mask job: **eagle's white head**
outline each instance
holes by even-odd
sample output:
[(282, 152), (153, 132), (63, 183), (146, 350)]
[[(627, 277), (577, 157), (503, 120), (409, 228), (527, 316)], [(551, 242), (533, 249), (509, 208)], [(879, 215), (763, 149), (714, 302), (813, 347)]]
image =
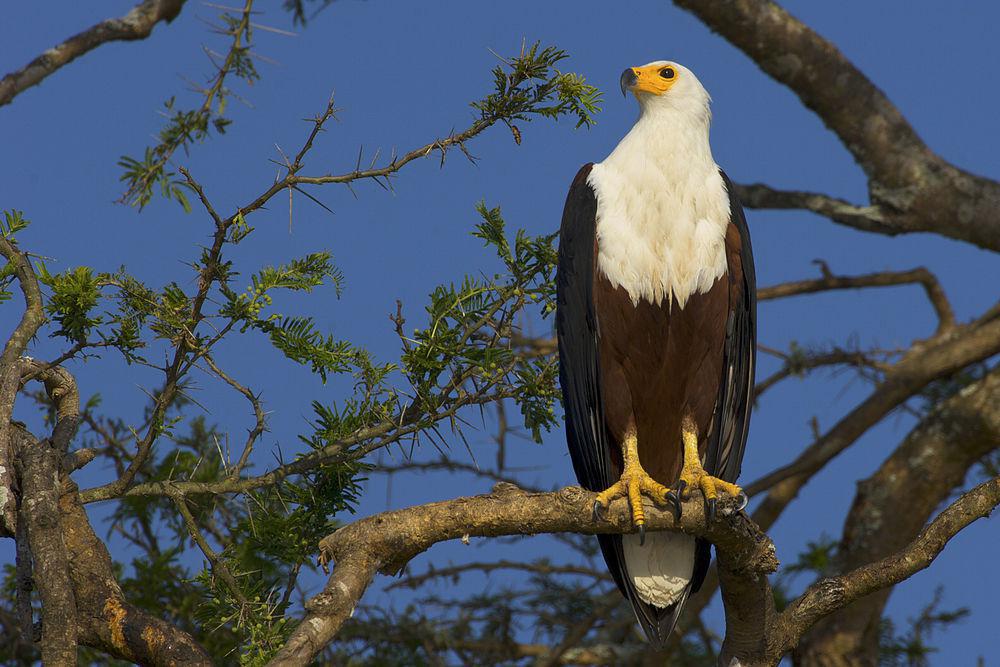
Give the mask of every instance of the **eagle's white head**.
[(639, 102), (643, 116), (672, 116), (684, 118), (692, 122), (707, 125), (711, 119), (710, 105), (711, 97), (691, 70), (675, 62), (667, 61), (655, 61), (639, 67), (630, 67), (623, 72), (620, 79), (620, 84), (623, 95), (631, 91)]

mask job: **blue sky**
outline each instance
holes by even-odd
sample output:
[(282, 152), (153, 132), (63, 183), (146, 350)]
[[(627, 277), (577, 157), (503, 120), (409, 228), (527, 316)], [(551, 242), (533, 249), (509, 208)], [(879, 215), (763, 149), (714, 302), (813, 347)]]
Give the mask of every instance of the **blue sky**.
[[(633, 100), (618, 95), (617, 80), (622, 68), (662, 58), (681, 61), (697, 73), (714, 98), (713, 148), (717, 160), (735, 180), (822, 191), (858, 202), (867, 200), (864, 176), (835, 137), (786, 89), (767, 78), (742, 54), (669, 2), (615, 3), (576, 2), (432, 3), (341, 0), (293, 37), (258, 31), (255, 51), (275, 62), (259, 62), (263, 79), (252, 87), (235, 86), (248, 104), (233, 103), (231, 130), (175, 161), (193, 171), (219, 209), (230, 210), (263, 190), (275, 175), (276, 144), (288, 151), (301, 144), (308, 127), (300, 120), (320, 111), (332, 91), (342, 111), (306, 162), (308, 174), (352, 169), (360, 147), (408, 150), (472, 122), (470, 102), (489, 92), (493, 54), (514, 54), (524, 39), (558, 45), (572, 55), (564, 68), (581, 73), (605, 92), (604, 110), (592, 130), (540, 121), (521, 125), (524, 143), (517, 147), (504, 127), (492, 129), (469, 146), (480, 162), (475, 167), (455, 152), (441, 170), (435, 158), (408, 166), (389, 195), (373, 184), (360, 184), (357, 200), (344, 188), (330, 187), (314, 192), (335, 214), (298, 199), (291, 232), (283, 199), (252, 220), (258, 231), (235, 256), (243, 271), (327, 248), (347, 277), (344, 296), (322, 291), (307, 302), (321, 325), (392, 360), (399, 346), (387, 317), (399, 297), (416, 327), (426, 295), (435, 285), (494, 267), (479, 241), (470, 237), (476, 201), (502, 206), (509, 224), (538, 234), (556, 230), (567, 186), (581, 163), (603, 159), (638, 114)], [(209, 236), (210, 223), (199, 210), (187, 216), (174, 204), (155, 200), (143, 213), (113, 203), (121, 193), (116, 162), (122, 154), (138, 155), (161, 125), (160, 106), (171, 94), (194, 106), (188, 81), (202, 82), (211, 71), (201, 47), (225, 48), (206, 26), (218, 11), (192, 0), (179, 18), (144, 42), (107, 45), (65, 68), (0, 111), (0, 209), (21, 208), (35, 224), (20, 238), (58, 270), (83, 263), (107, 271), (122, 265), (151, 284), (190, 280), (183, 264)], [(1000, 93), (990, 82), (1000, 53), (992, 28), (1000, 19), (1000, 4), (905, 1), (817, 3), (802, 0), (784, 5), (832, 41), (884, 89), (934, 150), (964, 168), (998, 179), (996, 117)], [(996, 300), (997, 256), (934, 236), (883, 237), (849, 230), (803, 212), (751, 212), (750, 218), (760, 285), (816, 276), (812, 259), (823, 258), (838, 274), (927, 266), (939, 276), (961, 320), (976, 315)], [(760, 342), (773, 347), (843, 343), (896, 347), (932, 332), (934, 315), (917, 286), (796, 298), (760, 306)], [(888, 611), (902, 621), (930, 599), (937, 583), (946, 584), (945, 606), (969, 605), (974, 615), (940, 638), (941, 664), (970, 664), (980, 655), (997, 660), (991, 631), (1000, 577), (983, 555), (997, 548), (995, 520), (978, 522), (953, 541), (939, 561), (895, 591)], [(828, 428), (868, 391), (863, 382), (824, 375), (788, 382), (764, 396), (753, 420), (743, 476), (746, 482), (794, 457), (810, 440), (810, 418)], [(786, 563), (809, 539), (838, 534), (858, 478), (868, 475), (909, 430), (912, 418), (892, 414), (814, 479), (771, 532)], [(303, 370), (293, 368), (258, 339), (236, 339), (218, 356), (246, 385), (263, 392), (273, 429), (258, 446), (257, 469), (273, 461), (273, 451), (294, 452), (314, 399), (332, 402), (345, 390), (337, 381), (324, 386)], [(132, 6), (122, 3), (13, 3), (0, 24), (0, 71), (13, 70), (72, 33)], [(110, 358), (75, 367), (83, 395), (101, 393), (108, 409), (135, 420), (155, 377)], [(393, 479), (391, 493), (377, 475), (368, 483), (360, 514), (485, 491), (485, 481), (433, 475)], [(561, 431), (553, 431), (541, 446), (515, 441), (511, 465), (537, 466), (524, 481), (546, 487), (573, 482)], [(246, 405), (206, 378), (199, 399), (236, 439), (248, 425)], [(444, 544), (415, 560), (410, 568), (509, 553), (510, 548), (483, 542), (471, 547)], [(566, 556), (555, 542), (542, 537), (516, 549), (558, 560)], [(278, 3), (268, 3), (258, 22), (292, 30)], [(486, 431), (471, 438), (482, 466), (495, 459)], [(20, 312), (7, 304), (0, 311), (0, 326), (6, 336)], [(85, 484), (103, 481), (108, 473), (95, 465), (80, 477)], [(49, 357), (54, 348), (44, 339), (35, 353)], [(375, 587), (365, 602), (390, 600)], [(0, 559), (12, 559), (10, 544), (3, 544)], [(533, 323), (541, 335), (552, 325)], [(468, 591), (485, 584), (470, 578)]]

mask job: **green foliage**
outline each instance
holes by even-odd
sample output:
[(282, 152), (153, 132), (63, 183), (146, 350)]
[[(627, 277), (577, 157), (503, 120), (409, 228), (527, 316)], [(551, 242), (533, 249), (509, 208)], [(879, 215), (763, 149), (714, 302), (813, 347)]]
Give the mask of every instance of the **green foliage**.
[(196, 108), (177, 108), (177, 99), (171, 96), (164, 104), (164, 115), (167, 119), (166, 125), (159, 131), (156, 144), (145, 149), (140, 159), (123, 154), (117, 164), (123, 169), (120, 179), (127, 186), (121, 201), (141, 209), (150, 202), (157, 188), (165, 198), (177, 201), (186, 212), (190, 212), (190, 204), (186, 196), (187, 183), (167, 167), (176, 150), (188, 150), (192, 145), (203, 142), (213, 131), (222, 135), (232, 120), (225, 115), (231, 93), (226, 84), (227, 76), (232, 75), (250, 85), (260, 78), (253, 60), (252, 47), (252, 2), (247, 2), (243, 11), (225, 11), (220, 16), (220, 24), (216, 31), (231, 38), (230, 45), (222, 63), (212, 61), (215, 73), (201, 93), (203, 100)]
[[(253, 230), (241, 212), (222, 226), (215, 244), (189, 263), (190, 271), (160, 287), (147, 285), (125, 267), (106, 274), (84, 266), (53, 274), (41, 263), (38, 268), (55, 334), (68, 340), (74, 353), (94, 347), (116, 348), (129, 361), (163, 371), (163, 388), (149, 391), (150, 404), (137, 422), (99, 415), (100, 401), (86, 403), (82, 445), (96, 450), (118, 475), (135, 465), (134, 485), (145, 485), (143, 493), (119, 498), (106, 525), (110, 533), (130, 543), (130, 563), (116, 565), (127, 599), (195, 636), (220, 664), (263, 664), (290, 633), (298, 573), (313, 568), (318, 541), (338, 526), (343, 514), (355, 511), (370, 452), (397, 442), (445, 444), (444, 426), (465, 443), (466, 413), (508, 400), (520, 408), (525, 428), (537, 442), (555, 422), (557, 364), (553, 356), (523, 349), (521, 326), (554, 310), (555, 235), (509, 234), (500, 209), (480, 203), (474, 233), (495, 255), (495, 270), (437, 287), (430, 295), (418, 329), (404, 330), (401, 314), (395, 324), (402, 348), (398, 362), (379, 361), (365, 348), (321, 331), (312, 316), (281, 314), (280, 298), (288, 292), (309, 293), (330, 284), (339, 296), (344, 278), (324, 251), (251, 272), (246, 289), (233, 286), (239, 275), (228, 255), (229, 245), (248, 240)], [(323, 380), (340, 374), (348, 390), (333, 403), (313, 402), (314, 422), (300, 438), (303, 450), (286, 462), (278, 450), (277, 473), (251, 473), (250, 451), (231, 451), (230, 433), (201, 416), (191, 417), (191, 368), (199, 368), (235, 387), (240, 384), (216, 365), (215, 348), (236, 335), (259, 332), (288, 359), (309, 368)], [(250, 6), (243, 13), (223, 15), (221, 31), (233, 40), (199, 107), (185, 108), (173, 98), (166, 103), (166, 125), (140, 158), (121, 157), (126, 201), (142, 209), (158, 191), (188, 209), (188, 183), (168, 168), (173, 155), (227, 129), (228, 75), (252, 82), (258, 77), (251, 55)], [(580, 77), (555, 69), (566, 53), (536, 45), (494, 72), (497, 91), (474, 106), (488, 123), (573, 116), (579, 125), (591, 125), (600, 95)], [(531, 604), (551, 610), (538, 626), (554, 642), (570, 631), (566, 619), (593, 611), (587, 587), (539, 580)], [(487, 596), (474, 601), (484, 618), (466, 618), (446, 632), (465, 637), (515, 636), (509, 610), (491, 609)], [(386, 649), (373, 655), (389, 664), (423, 664), (411, 646)], [(28, 224), (19, 211), (4, 217), (3, 232), (7, 239)], [(298, 21), (304, 21), (303, 2), (286, 3)], [(9, 592), (0, 603), (0, 620), (13, 605)], [(11, 284), (12, 268), (0, 272), (0, 287)], [(151, 453), (137, 464), (136, 442)], [(161, 490), (181, 488), (187, 489), (182, 497)]]
[(495, 92), (471, 105), (480, 112), (483, 121), (502, 120), (508, 124), (514, 121), (530, 121), (532, 114), (555, 120), (566, 114), (577, 118), (577, 127), (593, 125), (594, 115), (600, 111), (601, 94), (598, 89), (586, 83), (582, 76), (572, 73), (561, 73), (555, 65), (568, 57), (567, 53), (552, 46), (541, 48), (538, 41), (529, 48), (522, 47), (521, 54), (505, 61), (493, 69)]
[(835, 562), (836, 550), (839, 542), (824, 534), (816, 540), (807, 542), (805, 550), (799, 554), (795, 562), (784, 567), (782, 572), (787, 575), (795, 575), (801, 573), (811, 573), (819, 577), (827, 576), (832, 574)]
[(86, 341), (93, 328), (103, 322), (102, 318), (92, 316), (91, 312), (97, 306), (100, 295), (100, 280), (89, 267), (80, 266), (57, 275), (50, 274), (42, 263), (38, 264), (38, 276), (41, 283), (51, 290), (46, 306), (46, 310), (59, 327), (53, 334), (65, 337), (72, 342), (80, 343)]
[(23, 211), (12, 209), (3, 211), (3, 220), (0, 224), (0, 231), (5, 239), (12, 240), (14, 235), (26, 228), (30, 225), (30, 221), (23, 217)]
[(542, 429), (549, 429), (555, 422), (554, 405), (557, 395), (555, 380), (558, 367), (550, 357), (530, 357), (520, 353), (512, 341), (518, 334), (513, 319), (529, 305), (537, 306), (543, 315), (554, 308), (554, 289), (555, 253), (552, 235), (533, 237), (518, 230), (512, 247), (506, 236), (505, 223), (498, 208), (489, 209), (481, 203), (477, 208), (482, 220), (473, 233), (495, 251), (506, 271), (481, 280), (468, 276), (458, 285), (440, 285), (430, 296), (430, 303), (426, 308), (429, 326), (414, 331), (402, 358), (404, 373), (412, 385), (417, 399), (432, 407), (436, 404), (436, 394), (457, 384), (471, 383), (480, 392), (493, 388), (514, 399), (521, 411), (525, 426), (539, 442)]
[(266, 267), (251, 277), (251, 286), (241, 293), (235, 293), (222, 281), (222, 290), (227, 300), (222, 310), (224, 316), (241, 325), (243, 331), (252, 328), (267, 334), (272, 344), (288, 358), (300, 364), (310, 366), (312, 371), (320, 375), (325, 384), (329, 373), (345, 373), (352, 370), (359, 351), (348, 342), (335, 339), (332, 335), (323, 336), (316, 328), (313, 318), (305, 316), (287, 317), (275, 314), (262, 317), (262, 311), (273, 304), (272, 292), (279, 290), (310, 292), (328, 282), (334, 286), (339, 297), (342, 289), (343, 275), (333, 264), (329, 252), (316, 252), (282, 265)]
[[(0, 223), (0, 232), (5, 240), (13, 242), (16, 234), (29, 226), (30, 222), (24, 218), (22, 211), (12, 209), (3, 212), (3, 219)], [(14, 263), (7, 261), (0, 269), (0, 305), (13, 297), (11, 287), (16, 275), (16, 269)]]

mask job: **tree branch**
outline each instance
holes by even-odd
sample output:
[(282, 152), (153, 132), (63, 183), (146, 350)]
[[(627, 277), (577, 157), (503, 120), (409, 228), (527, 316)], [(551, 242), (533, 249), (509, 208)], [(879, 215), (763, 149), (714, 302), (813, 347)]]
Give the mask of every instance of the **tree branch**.
[(472, 562), (450, 567), (436, 568), (432, 565), (422, 574), (409, 576), (387, 586), (385, 590), (404, 588), (414, 589), (429, 581), (436, 579), (451, 579), (456, 580), (460, 575), (470, 572), (488, 573), (493, 571), (506, 569), (519, 570), (540, 575), (562, 574), (583, 576), (603, 580), (610, 580), (612, 576), (608, 572), (578, 565), (553, 565), (546, 561), (530, 562), (501, 560), (488, 562)]
[(955, 315), (945, 293), (935, 275), (922, 266), (906, 271), (886, 271), (854, 276), (842, 276), (832, 274), (824, 261), (817, 260), (822, 272), (822, 277), (818, 279), (788, 282), (760, 289), (758, 293), (758, 300), (768, 300), (832, 290), (895, 286), (907, 284), (919, 284), (923, 286), (928, 299), (935, 311), (939, 322), (937, 333), (939, 335), (955, 327)]
[(21, 491), (17, 522), (24, 523), (24, 534), (31, 552), (32, 582), (41, 599), (41, 640), (40, 645), (42, 662), (47, 665), (76, 665), (77, 639), (77, 614), (73, 591), (70, 584), (69, 569), (59, 523), (57, 481), (59, 474), (59, 457), (48, 440), (36, 441), (16, 438), (19, 451), (18, 468)]
[(770, 654), (777, 658), (793, 648), (805, 632), (820, 619), (868, 594), (898, 583), (929, 566), (949, 541), (963, 529), (977, 519), (987, 517), (1000, 502), (1000, 478), (995, 478), (980, 485), (963, 495), (946, 509), (903, 550), (874, 563), (860, 567), (844, 575), (821, 580), (811, 586), (782, 612), (775, 623)]
[(25, 302), (25, 309), (20, 321), (6, 342), (0, 360), (0, 537), (13, 537), (16, 532), (16, 520), (15, 495), (13, 486), (15, 458), (11, 438), (11, 418), (22, 375), (21, 357), (30, 341), (45, 321), (42, 296), (36, 276), (25, 253), (19, 249), (12, 239), (0, 236), (0, 253), (12, 266)]
[[(935, 379), (946, 376), (973, 363), (986, 359), (1000, 351), (1000, 321), (993, 321), (981, 326), (967, 325), (958, 329), (951, 335), (916, 346), (886, 373), (883, 380), (870, 395), (814, 443), (807, 448), (791, 463), (764, 476), (744, 487), (749, 495), (771, 489), (769, 496), (754, 514), (755, 520), (767, 529), (803, 485), (830, 460), (849, 446), (868, 429)], [(771, 488), (783, 483), (783, 488)]]
[[(603, 521), (595, 522), (592, 517), (593, 494), (574, 486), (550, 493), (528, 493), (508, 484), (498, 484), (490, 494), (435, 503), (380, 514), (349, 524), (321, 541), (321, 561), (336, 561), (336, 566), (324, 591), (306, 603), (307, 615), (270, 664), (277, 665), (305, 665), (334, 637), (343, 623), (351, 614), (376, 573), (392, 574), (399, 571), (410, 559), (441, 541), (475, 536), (528, 535), (553, 532), (571, 532), (587, 534), (631, 532), (635, 530), (625, 501), (614, 502)], [(777, 568), (773, 543), (741, 513), (733, 513), (730, 503), (714, 523), (707, 522), (702, 497), (695, 492), (683, 505), (682, 519), (677, 523), (671, 510), (647, 508), (647, 528), (678, 530), (710, 539), (725, 556), (725, 566), (745, 572), (765, 574)]]
[(60, 500), (60, 510), (65, 542), (71, 565), (72, 584), (79, 612), (80, 643), (107, 652), (116, 657), (145, 665), (212, 665), (211, 660), (202, 647), (187, 633), (132, 605), (126, 600), (114, 575), (112, 563), (106, 547), (93, 531), (74, 484), (67, 481), (67, 487)]
[(51, 48), (20, 69), (10, 73), (0, 79), (0, 106), (8, 104), (21, 92), (39, 83), (62, 67), (88, 52), (108, 42), (141, 40), (149, 36), (156, 24), (162, 21), (169, 23), (178, 15), (186, 0), (145, 0), (131, 9), (125, 16), (103, 21)]
[(807, 193), (783, 193), (754, 186), (743, 190), (748, 200), (777, 205), (781, 208), (798, 205), (860, 229), (884, 233), (933, 232), (996, 251), (1000, 250), (1000, 183), (960, 170), (931, 151), (885, 94), (832, 44), (770, 0), (675, 0), (676, 5), (697, 15), (704, 23), (754, 60), (767, 74), (793, 91), (837, 135), (868, 176), (871, 207), (857, 207), (829, 197)]
[[(919, 533), (938, 506), (965, 480), (969, 469), (990, 452), (1000, 447), (1000, 369), (994, 369), (983, 378), (943, 401), (917, 425), (872, 476), (860, 482), (836, 552), (836, 572), (844, 573), (885, 557), (902, 549)], [(891, 587), (868, 596), (823, 619), (803, 638), (796, 650), (796, 664), (808, 667), (827, 665), (834, 656), (863, 664), (878, 660), (879, 624)]]
[(741, 203), (748, 208), (757, 209), (796, 210), (808, 210), (838, 223), (864, 231), (892, 235), (899, 234), (898, 230), (886, 222), (884, 212), (878, 206), (861, 206), (820, 193), (797, 191), (777, 190), (765, 184), (757, 183), (747, 185), (735, 184), (735, 189)]

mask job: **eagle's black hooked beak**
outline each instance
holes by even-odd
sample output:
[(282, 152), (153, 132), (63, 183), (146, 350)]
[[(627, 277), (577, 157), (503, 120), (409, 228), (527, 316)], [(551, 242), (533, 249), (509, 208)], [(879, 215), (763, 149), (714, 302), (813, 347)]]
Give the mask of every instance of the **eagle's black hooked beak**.
[(637, 82), (637, 77), (633, 69), (634, 68), (627, 68), (622, 74), (620, 78), (620, 86), (623, 96), (625, 96), (628, 90), (632, 88)]

